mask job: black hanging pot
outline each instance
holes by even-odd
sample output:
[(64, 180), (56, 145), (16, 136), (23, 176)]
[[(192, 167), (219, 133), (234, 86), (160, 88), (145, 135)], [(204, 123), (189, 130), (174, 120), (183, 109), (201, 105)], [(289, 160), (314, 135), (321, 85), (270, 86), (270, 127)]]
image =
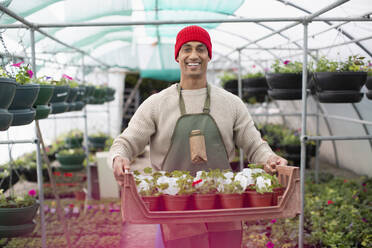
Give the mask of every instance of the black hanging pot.
[(366, 94), (367, 98), (371, 100), (372, 100), (372, 76), (368, 76), (367, 79), (366, 86), (368, 90)]
[(79, 86), (77, 96), (75, 100), (75, 103), (73, 111), (79, 111), (83, 109), (86, 103), (84, 101), (86, 94), (87, 90), (87, 86)]
[(66, 102), (67, 99), (69, 94), (70, 88), (69, 86), (65, 85), (61, 86), (55, 86), (54, 92), (51, 101), (50, 99), (51, 108), (52, 106), (51, 114), (56, 114), (66, 112), (69, 106)]
[(9, 108), (9, 112), (13, 114), (13, 120), (10, 126), (16, 126), (30, 124), (34, 119), (36, 114), (36, 110), (32, 107), (36, 100), (40, 89), (40, 86), (37, 84), (27, 84), (25, 85), (19, 85), (16, 90), (16, 94), (15, 95), (12, 103)]
[(12, 102), (16, 92), (16, 89), (18, 85), (14, 79), (8, 78), (0, 78), (0, 131), (4, 131), (8, 129), (13, 119), (13, 114), (11, 113), (7, 110)]
[(228, 81), (224, 84), (223, 88), (228, 91), (232, 93), (233, 94), (238, 95), (238, 81), (237, 79), (233, 79)]
[(268, 85), (265, 77), (258, 77), (254, 78), (246, 78), (242, 80), (242, 84), (243, 88), (247, 89), (252, 88), (268, 88)]
[(110, 87), (107, 87), (106, 90), (106, 95), (105, 99), (107, 99), (104, 101), (108, 102), (113, 101), (115, 99), (114, 95), (116, 90)]
[(314, 84), (319, 102), (326, 103), (351, 103), (360, 102), (363, 96), (363, 93), (361, 93), (361, 89), (365, 83), (367, 78), (367, 72), (314, 72)]
[(37, 98), (34, 104), (34, 106), (36, 109), (36, 114), (35, 118), (36, 120), (43, 119), (47, 118), (51, 110), (51, 107), (49, 106), (48, 105), (53, 95), (54, 90), (55, 86), (51, 85), (40, 85), (40, 90)]
[[(267, 73), (266, 78), (269, 88), (268, 93), (271, 98), (278, 100), (298, 100), (302, 99), (302, 73)], [(308, 84), (307, 88), (309, 89), (311, 88), (311, 84)], [(310, 80), (310, 73), (308, 77)]]

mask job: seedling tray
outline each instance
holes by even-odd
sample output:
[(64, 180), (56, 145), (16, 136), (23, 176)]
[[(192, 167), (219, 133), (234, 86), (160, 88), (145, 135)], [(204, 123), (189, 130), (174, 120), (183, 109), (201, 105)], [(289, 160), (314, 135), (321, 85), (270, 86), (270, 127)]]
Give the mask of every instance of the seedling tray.
[(200, 210), (172, 211), (149, 211), (145, 205), (137, 191), (133, 175), (129, 173), (125, 173), (124, 178), (124, 183), (122, 187), (122, 213), (123, 221), (135, 224), (153, 224), (184, 223), (226, 222), (231, 221), (252, 220), (280, 218), (290, 218), (300, 214), (300, 185), (299, 168), (291, 166), (277, 166), (278, 176), (279, 182), (286, 187), (284, 194), (279, 200), (278, 205), (266, 207), (253, 207), (226, 209)]

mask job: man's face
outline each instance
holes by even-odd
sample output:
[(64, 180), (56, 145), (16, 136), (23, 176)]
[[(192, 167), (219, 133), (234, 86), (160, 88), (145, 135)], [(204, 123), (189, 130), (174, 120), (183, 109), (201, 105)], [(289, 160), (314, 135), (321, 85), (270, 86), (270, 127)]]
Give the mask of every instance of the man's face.
[(206, 74), (207, 69), (207, 65), (210, 60), (207, 47), (203, 43), (195, 41), (191, 41), (183, 44), (179, 52), (177, 59), (179, 63), (182, 75), (185, 76), (196, 78), (200, 77)]

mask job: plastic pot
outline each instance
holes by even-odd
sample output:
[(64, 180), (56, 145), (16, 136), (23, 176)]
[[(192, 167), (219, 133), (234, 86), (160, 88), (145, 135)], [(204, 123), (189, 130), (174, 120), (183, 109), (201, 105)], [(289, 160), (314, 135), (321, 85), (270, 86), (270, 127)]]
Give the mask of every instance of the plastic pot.
[(76, 191), (74, 192), (75, 200), (81, 201), (84, 201), (86, 196), (86, 195), (84, 191)]
[(271, 206), (272, 204), (272, 199), (274, 194), (273, 192), (259, 193), (255, 191), (248, 191), (244, 193), (247, 200), (248, 207), (262, 207)]
[(156, 211), (160, 210), (160, 204), (161, 196), (141, 196), (142, 199), (149, 211)]
[(16, 89), (18, 85), (14, 79), (6, 78), (0, 78), (0, 109), (8, 109), (8, 108), (12, 102), (16, 92)]
[(190, 199), (190, 195), (163, 195), (164, 205), (166, 211), (180, 211), (187, 210), (189, 209)]
[(279, 201), (279, 196), (282, 196), (284, 193), (286, 189), (285, 187), (280, 187), (282, 188), (274, 188), (273, 191), (274, 193), (272, 199), (272, 205), (274, 206), (278, 205)]
[(216, 207), (216, 203), (217, 195), (215, 194), (194, 194), (193, 196), (194, 206), (196, 210), (202, 210), (215, 209)]
[(0, 208), (0, 226), (11, 226), (24, 224), (31, 223), (35, 216), (38, 209), (39, 205), (38, 203), (34, 203), (36, 204), (27, 207), (17, 208)]
[(244, 89), (251, 88), (268, 88), (268, 85), (265, 77), (259, 77), (255, 78), (248, 78), (242, 79), (242, 84), (244, 88)]
[(32, 233), (36, 226), (35, 222), (33, 221), (31, 222), (26, 224), (7, 226), (1, 226), (0, 224), (0, 238), (8, 238), (22, 236), (27, 234)]
[(46, 105), (37, 105), (36, 108), (35, 120), (44, 119), (48, 117), (51, 111), (51, 107), (50, 107)]
[(65, 139), (65, 144), (67, 148), (78, 148), (82, 147), (83, 137), (69, 137)]
[(51, 85), (40, 85), (40, 88), (39, 93), (34, 104), (34, 106), (41, 105), (48, 105), (53, 95), (54, 90), (55, 86)]
[(357, 90), (342, 90), (334, 91), (326, 90), (324, 91), (316, 92), (316, 96), (317, 96), (319, 102), (326, 103), (355, 103), (360, 102), (363, 97), (363, 93)]
[(107, 137), (88, 137), (89, 145), (90, 147), (98, 149), (103, 149), (105, 147), (105, 143), (107, 139)]
[(242, 208), (244, 205), (244, 195), (242, 194), (219, 194), (219, 197), (221, 208), (225, 209), (234, 208)]
[(366, 82), (367, 76), (367, 72), (316, 72), (313, 74), (314, 78), (314, 84), (317, 92), (326, 91), (336, 91), (340, 90), (345, 91), (360, 91), (362, 87)]
[(66, 85), (62, 85), (64, 86), (55, 86), (55, 87), (52, 98), (51, 98), (50, 102), (51, 104), (64, 102), (66, 101), (69, 94), (70, 87)]

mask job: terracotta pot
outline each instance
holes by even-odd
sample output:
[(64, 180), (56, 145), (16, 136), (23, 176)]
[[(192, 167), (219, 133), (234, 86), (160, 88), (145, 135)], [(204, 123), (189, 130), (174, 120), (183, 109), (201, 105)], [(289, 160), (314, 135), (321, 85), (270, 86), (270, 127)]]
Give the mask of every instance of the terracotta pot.
[(271, 206), (272, 204), (272, 200), (274, 193), (272, 192), (262, 193), (262, 194), (255, 191), (249, 191), (245, 193), (246, 199), (247, 197), (248, 207), (262, 207)]
[(161, 196), (141, 196), (141, 197), (149, 211), (156, 211), (160, 210), (160, 204)]
[(217, 195), (215, 194), (195, 194), (193, 195), (194, 205), (196, 210), (200, 210), (215, 209), (216, 207), (216, 201)]
[(279, 196), (282, 196), (284, 193), (286, 189), (285, 187), (280, 187), (282, 188), (275, 188), (273, 189), (274, 193), (273, 197), (272, 198), (272, 205), (274, 206), (278, 205), (279, 201)]
[(80, 201), (84, 201), (85, 199), (85, 197), (86, 195), (84, 191), (76, 191), (74, 192), (75, 198), (76, 200)]
[(187, 210), (189, 206), (190, 202), (190, 195), (174, 195), (176, 196), (168, 195), (163, 195), (164, 205), (166, 211), (180, 211)]
[(244, 195), (242, 194), (219, 194), (220, 203), (222, 208), (224, 209), (233, 208), (242, 208), (244, 203)]

